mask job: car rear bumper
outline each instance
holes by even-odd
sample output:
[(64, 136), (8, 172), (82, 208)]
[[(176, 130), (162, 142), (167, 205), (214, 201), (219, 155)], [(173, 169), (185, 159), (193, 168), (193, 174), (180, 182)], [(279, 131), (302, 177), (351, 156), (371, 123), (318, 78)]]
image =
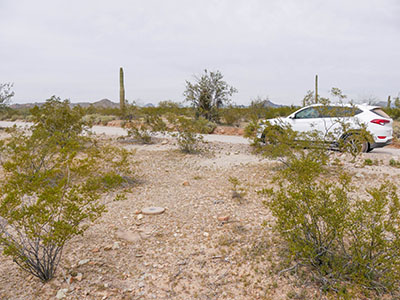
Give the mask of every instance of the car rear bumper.
[(379, 148), (385, 147), (386, 146), (392, 144), (392, 139), (390, 139), (385, 142), (375, 142), (371, 144), (370, 145), (370, 149)]

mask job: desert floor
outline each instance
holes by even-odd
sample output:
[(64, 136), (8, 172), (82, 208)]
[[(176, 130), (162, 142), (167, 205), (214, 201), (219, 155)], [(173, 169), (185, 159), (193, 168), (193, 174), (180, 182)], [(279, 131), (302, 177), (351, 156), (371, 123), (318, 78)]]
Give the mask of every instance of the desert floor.
[[(56, 276), (50, 283), (43, 284), (37, 279), (22, 271), (7, 257), (0, 255), (0, 299), (56, 299), (56, 295), (65, 299), (300, 299), (323, 299), (327, 296), (320, 293), (318, 287), (306, 279), (306, 274), (292, 274), (288, 272), (278, 275), (279, 271), (291, 265), (285, 261), (283, 243), (272, 229), (273, 218), (262, 202), (269, 199), (257, 192), (263, 188), (273, 186), (271, 180), (281, 163), (255, 155), (247, 142), (239, 143), (234, 136), (234, 142), (216, 137), (203, 146), (205, 150), (199, 155), (181, 154), (172, 138), (156, 138), (153, 145), (138, 145), (129, 141), (121, 142), (113, 132), (100, 134), (99, 138), (129, 149), (134, 149), (136, 182), (127, 193), (125, 200), (114, 201), (115, 194), (106, 194), (102, 199), (108, 209), (83, 235), (74, 238), (66, 244)], [(365, 154), (354, 164), (349, 163), (350, 157), (338, 152), (332, 154), (345, 164), (345, 168), (353, 175), (354, 181), (361, 190), (387, 180), (399, 183), (400, 169), (389, 166), (389, 159), (400, 160), (400, 149), (386, 148)], [(141, 214), (141, 209), (152, 206), (165, 208), (165, 212), (158, 215)], [(379, 164), (371, 167), (362, 165), (367, 157)], [(229, 178), (236, 177), (240, 183), (235, 190)]]

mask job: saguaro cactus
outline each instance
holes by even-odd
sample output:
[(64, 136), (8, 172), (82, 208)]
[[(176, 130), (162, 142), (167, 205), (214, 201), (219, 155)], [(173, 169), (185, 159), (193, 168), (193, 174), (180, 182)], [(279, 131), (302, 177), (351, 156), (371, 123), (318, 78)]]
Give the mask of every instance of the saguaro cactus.
[(125, 108), (125, 95), (124, 82), (124, 78), (123, 69), (124, 68), (120, 67), (120, 106), (121, 112), (124, 112)]

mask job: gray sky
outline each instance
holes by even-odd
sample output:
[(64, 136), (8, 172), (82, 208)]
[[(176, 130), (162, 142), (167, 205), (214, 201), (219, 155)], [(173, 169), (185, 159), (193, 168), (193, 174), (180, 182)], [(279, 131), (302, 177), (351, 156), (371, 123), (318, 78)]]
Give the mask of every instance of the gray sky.
[(225, 81), (239, 89), (233, 100), (239, 104), (247, 104), (257, 96), (268, 97), (275, 103), (288, 104), (299, 104), (306, 91), (314, 88), (314, 75), (319, 74), (321, 96), (326, 96), (331, 87), (339, 87), (351, 98), (357, 100), (373, 97), (386, 101), (388, 95), (397, 96), (400, 90), (400, 0), (217, 0), (149, 0), (145, 1), (99, 0), (0, 0), (0, 82), (14, 82), (14, 103), (43, 101), (53, 95), (76, 102), (87, 101), (91, 102), (106, 98), (117, 102), (119, 98), (119, 66), (124, 67), (126, 98), (144, 103), (166, 100), (182, 101), (186, 80), (191, 81), (205, 69), (222, 71)]

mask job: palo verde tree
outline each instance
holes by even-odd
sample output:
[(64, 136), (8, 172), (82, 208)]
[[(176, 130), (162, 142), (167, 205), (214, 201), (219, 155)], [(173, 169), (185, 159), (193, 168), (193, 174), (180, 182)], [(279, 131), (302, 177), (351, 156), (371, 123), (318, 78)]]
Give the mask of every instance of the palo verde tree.
[(196, 116), (201, 116), (208, 120), (219, 122), (219, 109), (225, 104), (229, 103), (232, 95), (238, 91), (235, 88), (227, 84), (223, 79), (223, 75), (218, 71), (214, 72), (205, 70), (203, 75), (200, 77), (195, 77), (195, 83), (192, 83), (186, 80), (186, 89), (184, 93), (187, 102), (190, 102), (196, 110)]
[(15, 128), (10, 131), (11, 137), (1, 142), (0, 155), (3, 178), (0, 184), (0, 242), (4, 254), (10, 256), (19, 267), (46, 282), (53, 277), (60, 260), (64, 244), (74, 236), (83, 233), (89, 223), (99, 217), (106, 207), (98, 202), (102, 193), (129, 181), (129, 152), (113, 149), (106, 145), (101, 145), (84, 133), (87, 128), (82, 120), (83, 112), (80, 107), (70, 108), (69, 102), (52, 96), (42, 107), (31, 109), (33, 124), (28, 133)]

